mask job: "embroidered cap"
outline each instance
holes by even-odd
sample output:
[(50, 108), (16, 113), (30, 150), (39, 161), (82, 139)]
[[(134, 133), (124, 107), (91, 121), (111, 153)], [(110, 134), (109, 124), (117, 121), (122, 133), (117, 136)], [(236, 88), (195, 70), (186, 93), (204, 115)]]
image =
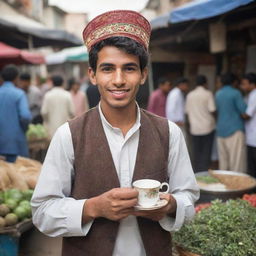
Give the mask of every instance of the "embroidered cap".
[(150, 25), (147, 19), (140, 14), (134, 11), (126, 10), (114, 10), (102, 14), (96, 17), (88, 23), (83, 32), (83, 38), (89, 52), (91, 50), (92, 46), (101, 41), (107, 38), (115, 36), (122, 36), (130, 38), (138, 42), (144, 46), (147, 51), (150, 37), (151, 29)]

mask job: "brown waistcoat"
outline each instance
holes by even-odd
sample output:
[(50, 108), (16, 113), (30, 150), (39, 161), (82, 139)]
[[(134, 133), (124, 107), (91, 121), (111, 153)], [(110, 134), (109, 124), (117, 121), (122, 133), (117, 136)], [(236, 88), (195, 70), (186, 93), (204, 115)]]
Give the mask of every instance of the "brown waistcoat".
[[(119, 181), (107, 140), (101, 122), (98, 108), (94, 108), (82, 116), (69, 122), (73, 142), (75, 161), (74, 160), (75, 178), (72, 187), (72, 192), (71, 196), (76, 199), (90, 198), (101, 194), (113, 188), (120, 187)], [(147, 178), (155, 179), (161, 182), (168, 181), (167, 172), (169, 145), (169, 133), (168, 122), (164, 119), (151, 114), (141, 109), (141, 123), (138, 149), (133, 178), (133, 181), (138, 179)], [(96, 218), (87, 235), (83, 237), (68, 237), (63, 239), (62, 256), (112, 256), (119, 225), (119, 222), (111, 221), (104, 218)], [(170, 233), (162, 229), (158, 223), (144, 218), (137, 218), (142, 239), (146, 252), (147, 256), (167, 256), (171, 255), (171, 238)]]

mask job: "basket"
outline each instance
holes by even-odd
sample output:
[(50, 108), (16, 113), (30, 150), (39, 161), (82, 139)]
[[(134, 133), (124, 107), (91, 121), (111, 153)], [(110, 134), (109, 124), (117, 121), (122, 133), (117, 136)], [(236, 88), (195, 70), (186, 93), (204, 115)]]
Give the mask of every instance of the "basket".
[(187, 251), (181, 247), (180, 246), (176, 246), (176, 249), (179, 254), (179, 256), (200, 256), (202, 255), (195, 254), (191, 252)]

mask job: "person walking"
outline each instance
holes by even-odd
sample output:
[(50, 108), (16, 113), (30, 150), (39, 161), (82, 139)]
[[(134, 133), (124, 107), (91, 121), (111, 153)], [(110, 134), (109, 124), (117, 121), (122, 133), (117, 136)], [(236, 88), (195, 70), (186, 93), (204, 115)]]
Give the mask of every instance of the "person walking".
[(13, 65), (9, 65), (4, 67), (1, 73), (1, 76), (4, 82), (0, 87), (0, 155), (5, 157), (6, 161), (15, 163), (17, 156), (21, 156), (28, 157), (29, 155), (27, 142), (26, 138), (25, 133), (31, 120), (31, 114), (29, 110), (27, 98), (23, 90), (16, 87), (18, 81), (18, 77), (19, 73), (17, 67)]
[(28, 98), (29, 106), (32, 116), (32, 122), (33, 124), (42, 123), (42, 117), (40, 113), (42, 104), (42, 94), (39, 88), (35, 85), (31, 84), (31, 76), (29, 73), (23, 72), (25, 73), (21, 73), (19, 77), (19, 88), (23, 89), (25, 92)]
[(169, 92), (171, 89), (171, 83), (169, 79), (163, 77), (158, 80), (158, 89), (155, 90), (150, 96), (148, 104), (147, 110), (157, 115), (164, 117), (166, 117), (166, 102), (167, 96)]
[(188, 85), (188, 80), (185, 78), (180, 78), (176, 80), (175, 84), (175, 88), (170, 91), (167, 97), (166, 106), (166, 115), (167, 119), (176, 123), (180, 128), (184, 130), (185, 116), (185, 95), (189, 88)]
[(241, 84), (241, 88), (244, 92), (248, 94), (247, 107), (246, 111), (243, 117), (246, 120), (245, 125), (245, 129), (246, 141), (247, 149), (248, 173), (254, 177), (256, 177), (256, 74), (254, 73), (248, 73), (243, 76)]
[(217, 114), (217, 124), (216, 128), (217, 134), (217, 146), (219, 157), (219, 168), (222, 170), (228, 170), (240, 172), (246, 172), (246, 150), (245, 143), (244, 124), (244, 120), (242, 119), (242, 115), (245, 114), (246, 109), (246, 105), (243, 99), (242, 95), (239, 90), (238, 90), (233, 87), (234, 77), (232, 73), (224, 73), (221, 77), (222, 88), (217, 91), (215, 98), (216, 102)]
[(51, 78), (52, 79), (53, 87), (50, 91), (46, 92), (45, 96), (44, 96), (41, 110), (41, 114), (43, 118), (43, 123), (47, 131), (50, 138), (52, 137), (59, 126), (60, 126), (68, 120), (74, 117), (75, 112), (73, 102), (70, 93), (66, 91), (63, 87), (63, 77), (56, 75)]
[(68, 86), (69, 86), (68, 90), (71, 94), (71, 95), (75, 109), (75, 117), (79, 116), (85, 112), (88, 111), (89, 107), (88, 106), (88, 102), (87, 97), (84, 92), (80, 90), (81, 84), (77, 81), (75, 79), (71, 78), (68, 82)]
[(188, 93), (186, 100), (185, 107), (185, 111), (188, 116), (190, 132), (192, 137), (193, 157), (193, 166), (195, 172), (203, 171), (207, 171), (210, 166), (211, 160), (211, 156), (213, 144), (215, 129), (215, 123), (214, 114), (216, 110), (214, 98), (212, 92), (207, 89), (207, 81), (206, 77), (202, 75), (198, 75), (196, 79), (196, 88)]
[[(83, 33), (84, 40), (89, 52), (89, 76), (92, 83), (98, 86), (101, 97), (99, 105), (77, 118), (61, 126), (57, 131), (50, 145), (32, 200), (33, 222), (41, 231), (51, 236), (64, 236), (62, 251), (63, 256), (77, 255), (102, 256), (132, 256), (156, 255), (161, 256), (171, 255), (171, 240), (170, 231), (179, 229), (185, 221), (191, 219), (194, 214), (194, 202), (198, 199), (199, 193), (182, 133), (174, 123), (139, 108), (135, 99), (139, 88), (147, 79), (148, 48), (150, 33), (150, 24), (143, 16), (136, 12), (127, 10), (119, 10), (105, 13), (98, 16), (88, 23)], [(144, 178), (157, 180), (161, 182), (169, 182), (170, 192), (161, 196), (168, 204), (158, 209), (147, 211), (135, 210), (138, 200), (138, 193), (132, 186), (133, 181)]]

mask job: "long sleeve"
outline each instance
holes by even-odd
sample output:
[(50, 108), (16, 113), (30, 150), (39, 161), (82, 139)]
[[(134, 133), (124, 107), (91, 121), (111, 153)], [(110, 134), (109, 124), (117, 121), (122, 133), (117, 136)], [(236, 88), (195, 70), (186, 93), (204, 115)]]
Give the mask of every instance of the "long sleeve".
[(170, 192), (176, 200), (177, 204), (176, 217), (175, 219), (167, 216), (159, 222), (162, 228), (168, 231), (176, 231), (180, 229), (184, 222), (188, 221), (192, 219), (195, 213), (194, 206), (195, 201), (199, 199), (199, 189), (193, 172), (184, 137), (179, 127), (173, 123), (169, 121), (170, 139), (170, 146), (168, 164), (169, 184), (170, 188)]
[(20, 123), (23, 130), (26, 131), (29, 123), (31, 121), (32, 117), (29, 109), (27, 97), (26, 97), (25, 93), (22, 93), (21, 97), (19, 98), (18, 105), (18, 111)]
[(92, 222), (89, 223), (83, 226), (81, 225), (83, 207), (86, 199), (80, 200), (76, 200), (70, 197), (71, 191), (71, 186), (74, 173), (73, 166), (74, 156), (72, 140), (68, 124), (67, 122), (58, 129), (53, 138), (46, 156), (37, 185), (35, 189), (31, 203), (33, 215), (33, 222), (40, 231), (50, 236), (85, 236), (91, 227)]

